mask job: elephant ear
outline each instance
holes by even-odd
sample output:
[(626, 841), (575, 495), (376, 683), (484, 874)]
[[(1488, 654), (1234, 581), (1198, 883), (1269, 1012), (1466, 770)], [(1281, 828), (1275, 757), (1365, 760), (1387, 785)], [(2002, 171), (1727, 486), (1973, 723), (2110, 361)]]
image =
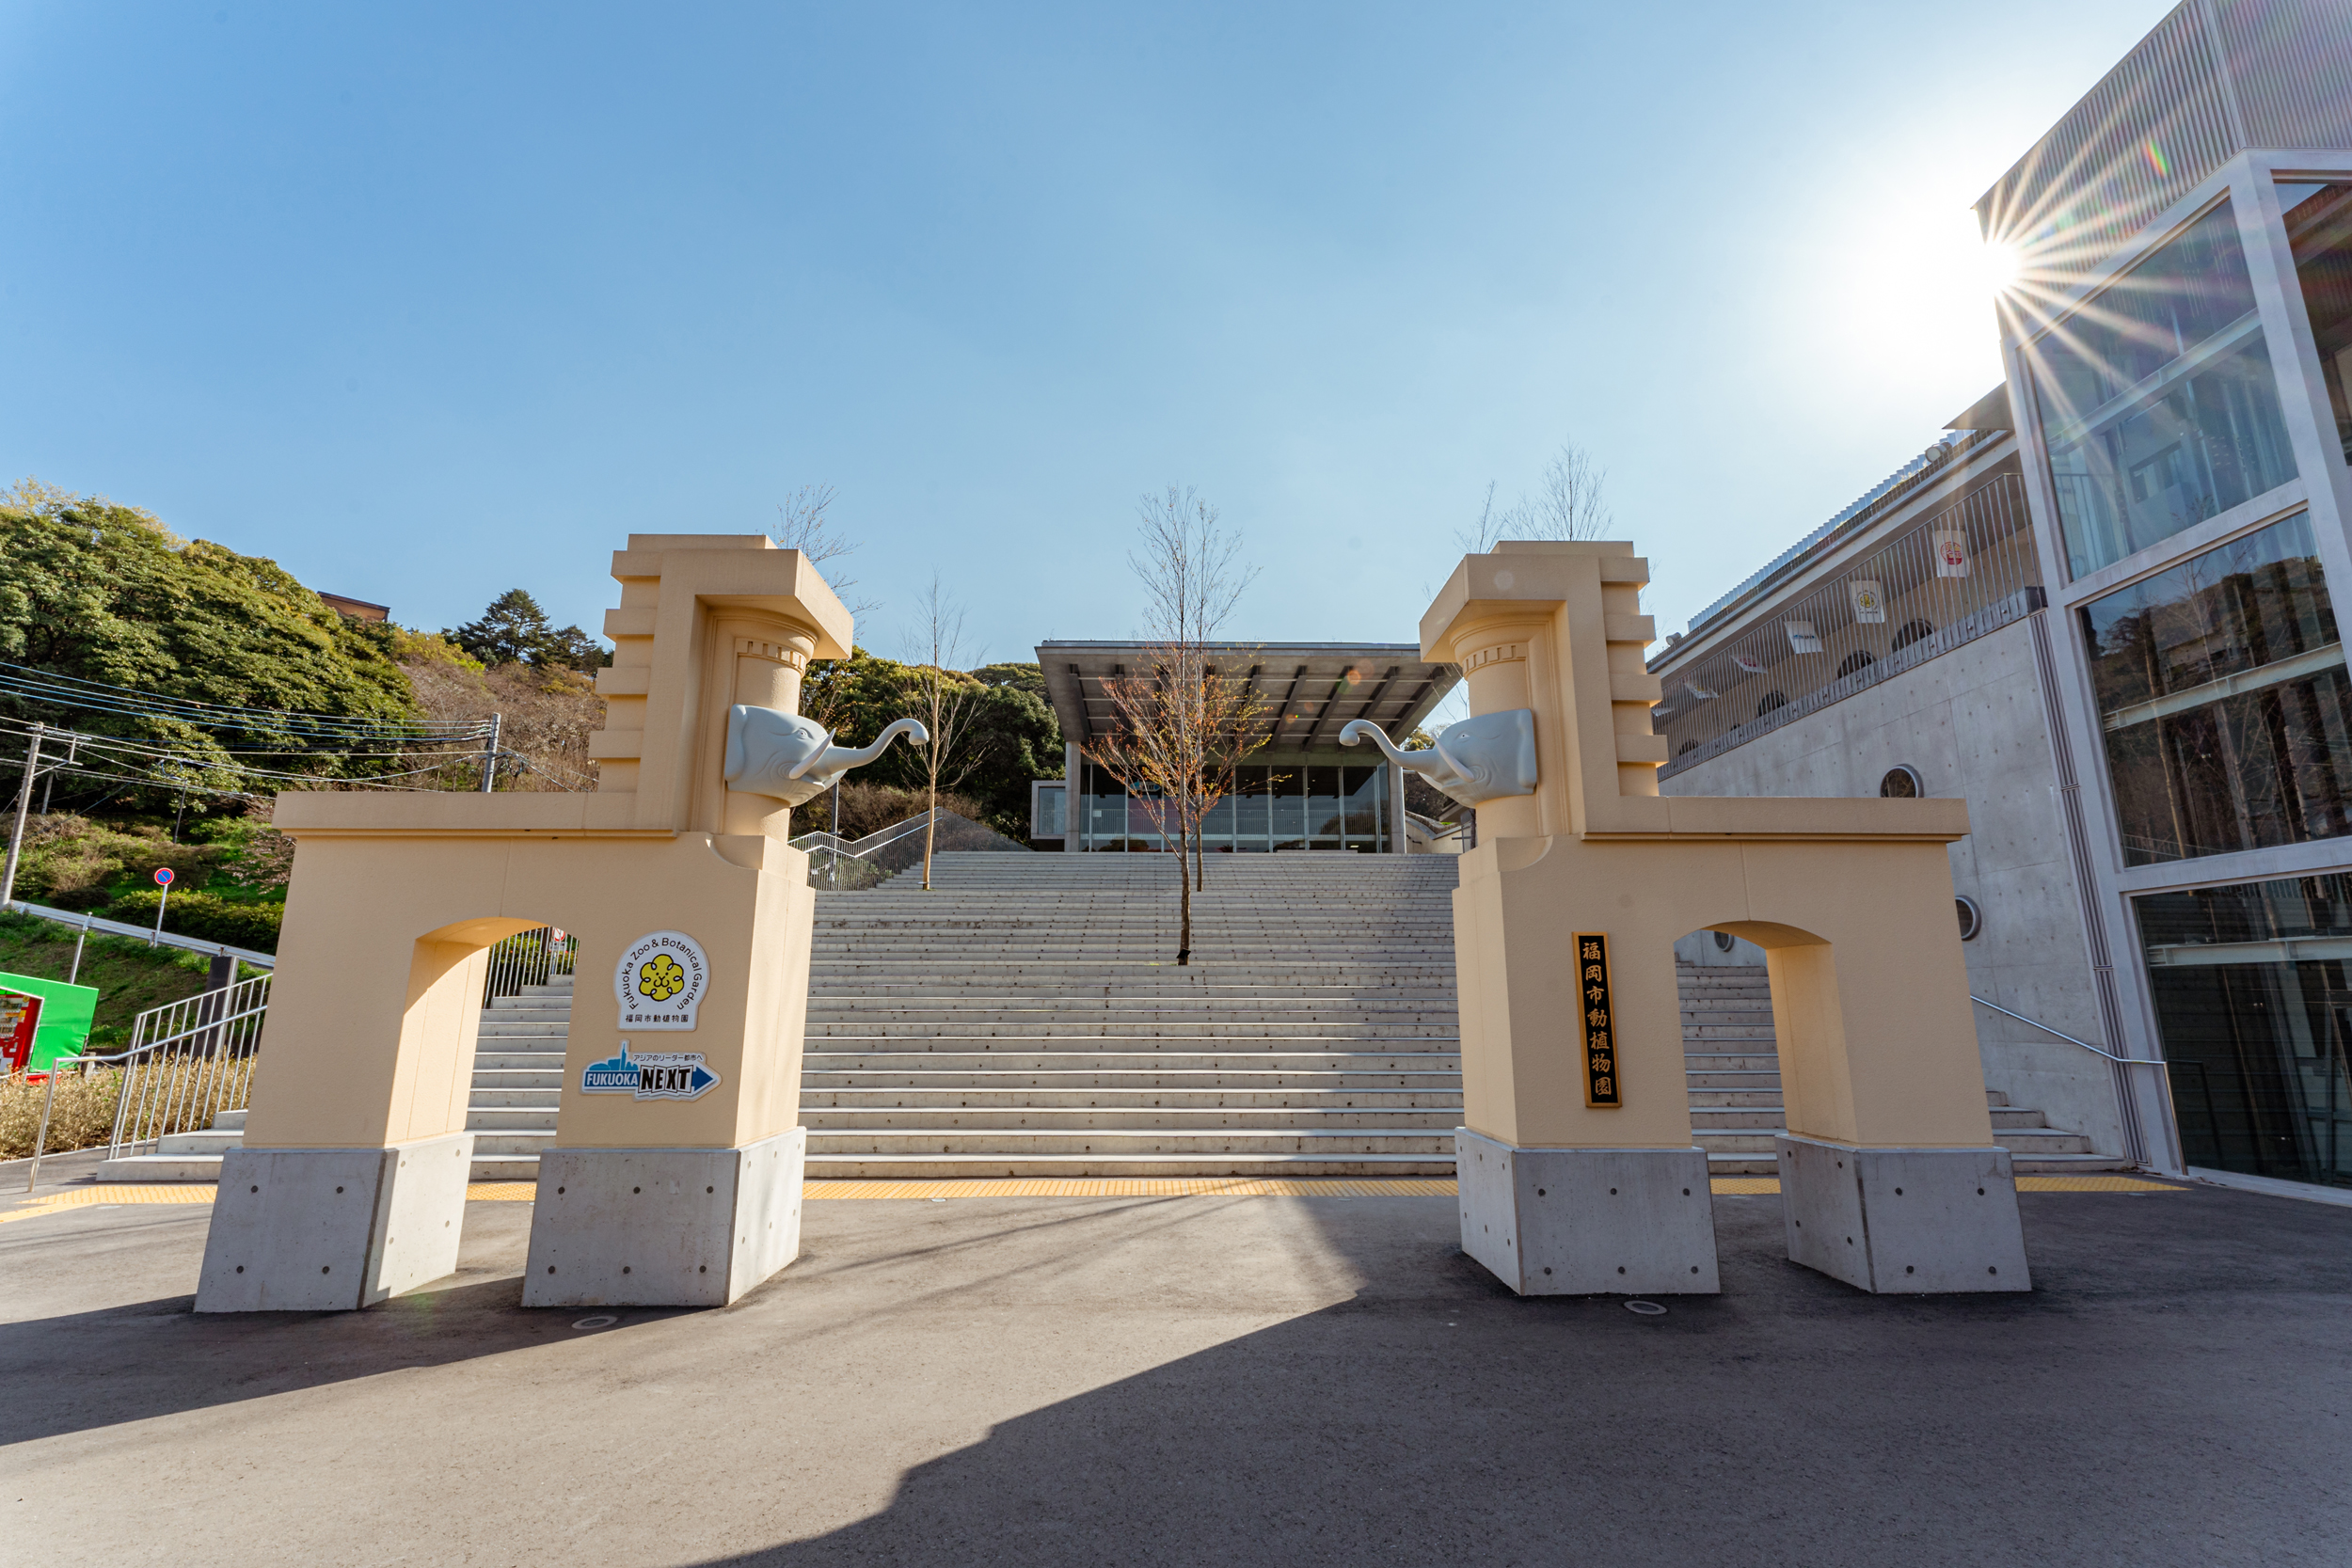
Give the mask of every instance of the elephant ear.
[(752, 709), (749, 705), (735, 705), (729, 708), (723, 775), (729, 783), (741, 777), (747, 767), (745, 731)]

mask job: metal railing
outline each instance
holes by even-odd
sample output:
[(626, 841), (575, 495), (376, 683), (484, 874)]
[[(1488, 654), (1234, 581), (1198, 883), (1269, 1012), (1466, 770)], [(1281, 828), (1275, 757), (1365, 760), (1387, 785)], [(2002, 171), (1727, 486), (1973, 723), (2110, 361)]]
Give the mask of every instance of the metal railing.
[(918, 815), (855, 840), (847, 840), (820, 831), (793, 837), (788, 843), (809, 854), (809, 885), (822, 891), (845, 892), (868, 890), (922, 863), (924, 828), (935, 818), (934, 851), (1004, 851), (1035, 852), (987, 827), (942, 809)]
[[(2131, 1069), (2153, 1068), (2162, 1101), (2169, 1137), (2177, 1138), (2178, 1118), (2170, 1084), (2169, 1064), (2159, 1059), (2135, 1058), (2121, 1055), (1971, 993), (1970, 1001), (2060, 1039), (2089, 1051), (2121, 1070), (2122, 1087), (2128, 1094)], [(2137, 1116), (2130, 1105), (2121, 1107), (2127, 1132), (2137, 1130)], [(2141, 1164), (2152, 1164), (2144, 1146), (2133, 1148), (2135, 1160)]]
[(515, 933), (492, 944), (490, 951), (482, 1006), (487, 1007), (501, 996), (519, 995), (530, 987), (552, 984), (556, 978), (573, 974), (579, 939), (558, 927), (544, 927)]
[(26, 1190), (32, 1191), (43, 1157), (58, 1078), (66, 1069), (111, 1070), (119, 1074), (107, 1157), (113, 1159), (170, 1133), (208, 1128), (220, 1113), (245, 1108), (273, 978), (266, 974), (222, 990), (209, 990), (141, 1012), (134, 1020), (130, 1044), (122, 1053), (62, 1057), (51, 1064)]
[(69, 926), (86, 935), (92, 933), (128, 937), (159, 945), (214, 956), (228, 956), (257, 968), (273, 969), (276, 956), (136, 925), (100, 918), (87, 912), (75, 912), (13, 900), (4, 906), (8, 911), (40, 918)]
[(1460, 849), (1474, 847), (1474, 824), (1469, 820), (1448, 824), (1408, 810), (1405, 815), (1408, 825), (1408, 835), (1415, 830), (1419, 830), (1422, 843), (1434, 852), (1440, 852), (1436, 847), (1449, 839), (1458, 838)]
[(2000, 473), (1958, 499), (1903, 526), (1879, 546), (1786, 603), (1745, 611), (1746, 626), (1720, 645), (1666, 673), (1664, 699), (1653, 711), (1654, 729), (1668, 736), (1673, 756), (1660, 772), (1662, 780), (1881, 680), (2006, 626), (2045, 602), (2022, 484), (2014, 473)]

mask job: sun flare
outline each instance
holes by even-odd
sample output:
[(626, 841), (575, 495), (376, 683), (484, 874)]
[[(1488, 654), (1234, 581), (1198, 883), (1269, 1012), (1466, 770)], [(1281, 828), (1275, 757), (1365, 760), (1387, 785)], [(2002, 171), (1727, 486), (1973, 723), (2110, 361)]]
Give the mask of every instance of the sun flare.
[(2004, 292), (2016, 285), (2022, 274), (2022, 256), (2016, 245), (2007, 241), (1992, 240), (1982, 244), (1981, 263), (1984, 279), (1990, 292)]

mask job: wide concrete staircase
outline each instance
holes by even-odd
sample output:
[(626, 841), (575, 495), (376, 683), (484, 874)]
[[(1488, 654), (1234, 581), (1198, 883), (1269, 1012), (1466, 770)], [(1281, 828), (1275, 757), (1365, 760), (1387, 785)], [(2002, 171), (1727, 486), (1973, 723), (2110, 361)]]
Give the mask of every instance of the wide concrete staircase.
[[(1774, 1137), (1786, 1125), (1768, 979), (1762, 966), (1683, 966), (1677, 971), (1691, 1109), (1695, 1140), (1707, 1152), (1713, 1175), (1774, 1174)], [(2013, 1169), (2024, 1174), (2129, 1169), (2129, 1161), (2095, 1153), (2088, 1136), (2050, 1127), (2043, 1112), (2011, 1107), (2004, 1094), (1987, 1089), (1994, 1139), (2012, 1152)]]
[[(803, 1099), (811, 1177), (872, 1178), (1052, 1175), (1449, 1175), (1461, 1100), (1451, 916), (1455, 858), (1302, 854), (1218, 857), (1196, 903), (1194, 963), (1177, 967), (1175, 868), (1166, 856), (942, 854), (929, 894), (912, 872), (870, 892), (818, 895)], [(1680, 965), (1677, 975), (1692, 1125), (1715, 1175), (1772, 1174), (1774, 1134), (1786, 1126), (1767, 979), (1761, 967)], [(467, 1125), (476, 1135), (473, 1180), (530, 1180), (554, 1133), (572, 994), (569, 975), (494, 1000), (482, 1016)], [(2122, 1169), (2128, 1164), (1988, 1090), (1995, 1137), (2026, 1173)], [(154, 1152), (107, 1163), (101, 1179), (212, 1180), (244, 1131), (244, 1112), (222, 1113), (211, 1131), (169, 1135)]]
[(1166, 856), (941, 855), (928, 894), (911, 872), (871, 892), (818, 895), (803, 1098), (812, 1178), (905, 1178), (1107, 1175), (1452, 1175), (1452, 1132), (1461, 1118), (1450, 903), (1454, 858), (1295, 853), (1215, 857), (1196, 903), (1192, 963), (1179, 968), (1177, 869)]

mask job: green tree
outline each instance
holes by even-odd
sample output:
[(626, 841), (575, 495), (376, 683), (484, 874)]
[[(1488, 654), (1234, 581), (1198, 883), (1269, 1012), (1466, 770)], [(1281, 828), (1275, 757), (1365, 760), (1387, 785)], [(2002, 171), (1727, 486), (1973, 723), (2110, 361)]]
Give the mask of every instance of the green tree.
[[(414, 717), (410, 685), (392, 657), (274, 562), (172, 534), (152, 514), (93, 496), (77, 496), (28, 480), (0, 494), (0, 659), (39, 672), (204, 703), (391, 721)], [(253, 767), (347, 778), (398, 768), (397, 760), (342, 757), (306, 735), (246, 732), (225, 738), (176, 720), (43, 697), (0, 696), (0, 716), (69, 727), (88, 734), (167, 743), (182, 757), (181, 774), (201, 788), (250, 784), (235, 767), (231, 746)], [(144, 792), (149, 805), (169, 799), (168, 788)]]
[[(971, 709), (961, 749), (971, 767), (961, 771), (953, 789), (983, 806), (988, 825), (1016, 841), (1026, 842), (1030, 780), (1062, 777), (1065, 756), (1058, 724), (1045, 698), (1041, 670), (1034, 664), (991, 664), (968, 673), (949, 672), (950, 680), (972, 688)], [(803, 680), (802, 711), (834, 732), (845, 746), (866, 745), (891, 720), (909, 715), (922, 717), (921, 674), (914, 667), (854, 649), (850, 659), (813, 661)], [(921, 753), (914, 748), (896, 747), (853, 776), (862, 783), (917, 791), (926, 786), (927, 772)]]
[(494, 598), (480, 619), (440, 635), (489, 667), (511, 663), (565, 667), (588, 673), (610, 663), (610, 654), (576, 625), (555, 628), (532, 594), (516, 587)]

